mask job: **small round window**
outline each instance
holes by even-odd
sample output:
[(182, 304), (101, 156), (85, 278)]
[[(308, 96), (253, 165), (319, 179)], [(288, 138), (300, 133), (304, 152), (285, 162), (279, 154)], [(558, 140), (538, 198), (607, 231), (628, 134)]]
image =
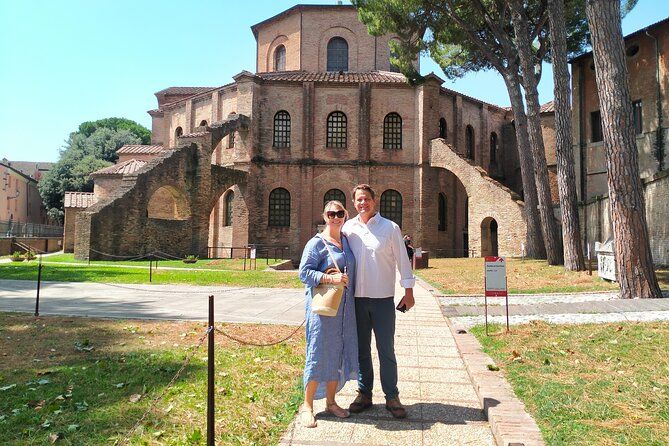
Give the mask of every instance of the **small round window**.
[(636, 55), (639, 51), (639, 46), (638, 44), (634, 44), (627, 47), (626, 52), (627, 57), (632, 57)]

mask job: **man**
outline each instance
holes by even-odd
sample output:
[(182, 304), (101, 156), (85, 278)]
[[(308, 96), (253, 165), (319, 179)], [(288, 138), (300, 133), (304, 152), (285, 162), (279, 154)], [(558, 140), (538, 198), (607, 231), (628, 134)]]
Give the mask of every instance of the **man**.
[(371, 335), (373, 329), (376, 340), (376, 345), (379, 357), (381, 385), (386, 398), (386, 408), (396, 418), (406, 418), (406, 411), (399, 399), (397, 365), (394, 349), (395, 317), (394, 293), (395, 289), (395, 274), (396, 266), (400, 273), (400, 284), (406, 291), (397, 308), (405, 312), (414, 306), (413, 286), (415, 282), (399, 226), (393, 222), (379, 215), (376, 209), (375, 194), (368, 184), (359, 184), (353, 190), (353, 202), (358, 215), (345, 223), (342, 231), (347, 237), (351, 248), (356, 258), (355, 300), (359, 355), (359, 394), (348, 409), (353, 413), (359, 413), (372, 406), (372, 389), (374, 377), (371, 353)]

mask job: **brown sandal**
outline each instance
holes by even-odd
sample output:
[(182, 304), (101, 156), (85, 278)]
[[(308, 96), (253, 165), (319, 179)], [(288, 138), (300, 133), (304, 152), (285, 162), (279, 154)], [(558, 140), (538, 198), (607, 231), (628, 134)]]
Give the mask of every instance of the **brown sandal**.
[(340, 407), (337, 403), (333, 401), (334, 402), (326, 402), (326, 408), (325, 412), (333, 415), (338, 418), (347, 418), (350, 416), (350, 412)]

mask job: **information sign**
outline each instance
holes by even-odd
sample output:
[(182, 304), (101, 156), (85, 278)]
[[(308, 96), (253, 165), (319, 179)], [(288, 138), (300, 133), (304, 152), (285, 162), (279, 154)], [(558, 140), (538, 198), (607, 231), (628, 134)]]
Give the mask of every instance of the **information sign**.
[(507, 292), (506, 263), (504, 257), (489, 256), (485, 256), (485, 297), (507, 297)]

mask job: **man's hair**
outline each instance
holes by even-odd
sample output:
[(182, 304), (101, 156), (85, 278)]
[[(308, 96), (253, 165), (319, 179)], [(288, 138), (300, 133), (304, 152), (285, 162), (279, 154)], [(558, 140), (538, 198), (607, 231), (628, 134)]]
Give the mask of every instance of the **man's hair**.
[(358, 190), (362, 190), (366, 192), (370, 195), (373, 200), (375, 200), (375, 193), (371, 186), (363, 183), (364, 184), (359, 184), (354, 187), (352, 191), (352, 196), (355, 201), (355, 195)]

